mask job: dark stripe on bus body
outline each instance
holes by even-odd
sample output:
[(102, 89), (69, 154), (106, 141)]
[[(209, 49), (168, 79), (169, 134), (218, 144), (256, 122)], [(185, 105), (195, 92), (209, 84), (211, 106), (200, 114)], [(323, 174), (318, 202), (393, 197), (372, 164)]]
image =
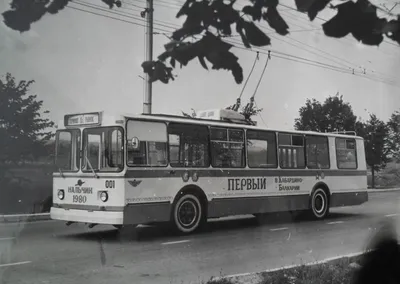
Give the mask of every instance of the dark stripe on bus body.
[(125, 175), (126, 178), (155, 178), (178, 177), (182, 177), (187, 171), (190, 177), (193, 173), (197, 173), (199, 177), (261, 177), (259, 176), (268, 177), (293, 176), (316, 176), (319, 172), (320, 176), (322, 172), (324, 176), (366, 176), (368, 171), (358, 170), (324, 170), (320, 171), (316, 170), (259, 170), (237, 169), (231, 170), (202, 169), (174, 170), (172, 174), (170, 169), (145, 169), (141, 170), (128, 170)]
[[(215, 218), (227, 216), (263, 213), (279, 212), (283, 212), (301, 210), (306, 210), (310, 208), (310, 197), (308, 193), (303, 195), (273, 196), (264, 197), (230, 198), (217, 198), (208, 202), (208, 218)], [(157, 203), (135, 204), (128, 204), (124, 210), (124, 224), (141, 224), (157, 222), (165, 222), (170, 221), (170, 215), (173, 205), (168, 202), (161, 202)], [(364, 192), (336, 193), (332, 194), (330, 198), (330, 206), (334, 207), (352, 205), (358, 205), (368, 201), (368, 194), (365, 190)]]
[[(214, 218), (233, 215), (253, 214), (260, 213), (279, 212), (301, 210), (305, 210), (309, 209), (310, 201), (310, 197), (308, 193), (303, 195), (272, 196), (262, 197), (254, 197), (220, 198), (216, 198), (208, 202), (208, 218)], [(67, 209), (77, 209), (90, 211), (123, 211), (124, 220), (124, 224), (145, 224), (157, 222), (165, 222), (170, 221), (171, 212), (173, 204), (169, 202), (154, 202), (150, 203), (143, 203), (129, 204), (123, 207), (101, 207), (104, 210), (100, 210), (100, 206), (57, 204), (52, 205), (55, 207)], [(337, 207), (351, 205), (358, 205), (368, 201), (368, 194), (365, 190), (360, 192), (333, 193), (330, 197), (330, 207)]]
[(364, 191), (362, 192), (347, 192), (341, 193), (337, 192), (333, 193), (332, 194), (330, 198), (330, 206), (333, 207), (351, 206), (355, 205), (359, 205), (364, 203), (368, 201), (368, 192)]
[[(220, 198), (211, 200), (208, 205), (208, 218), (236, 215), (253, 214), (261, 213), (282, 212), (302, 210), (306, 210), (310, 208), (310, 197), (309, 193), (304, 195), (273, 196), (263, 197), (235, 198)], [(365, 191), (361, 192), (333, 193), (330, 197), (330, 207), (337, 207), (363, 204), (368, 201), (368, 193)]]

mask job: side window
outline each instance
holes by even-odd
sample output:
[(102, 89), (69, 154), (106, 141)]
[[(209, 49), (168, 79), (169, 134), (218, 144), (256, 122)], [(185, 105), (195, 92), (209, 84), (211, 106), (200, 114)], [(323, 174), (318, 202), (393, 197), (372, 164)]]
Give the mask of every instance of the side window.
[(279, 145), (279, 152), (280, 168), (305, 168), (305, 163), (304, 142), (304, 138), (302, 135), (290, 134), (284, 134), (280, 133), (278, 137)]
[(356, 169), (357, 167), (357, 162), (356, 143), (355, 139), (336, 138), (336, 147), (337, 165), (339, 169)]
[(215, 167), (226, 167), (239, 168), (245, 166), (244, 139), (244, 131), (240, 129), (212, 128), (211, 127), (210, 131), (212, 166)]
[(276, 148), (275, 133), (269, 132), (249, 130), (247, 132), (247, 146), (248, 166), (251, 168), (277, 168), (277, 159)]
[[(145, 166), (154, 167), (167, 166), (167, 128), (165, 123), (159, 122), (136, 121), (130, 120), (127, 124), (127, 162), (128, 166)], [(136, 140), (136, 142), (132, 143), (132, 140)]]
[(306, 136), (306, 151), (307, 163), (307, 167), (311, 169), (329, 169), (330, 167), (329, 152), (328, 139), (327, 137), (311, 136)]
[(175, 123), (170, 123), (168, 126), (169, 148), (169, 155), (170, 165), (173, 167), (209, 167), (209, 151), (208, 147), (209, 141), (208, 136), (208, 128), (205, 126), (200, 126)]

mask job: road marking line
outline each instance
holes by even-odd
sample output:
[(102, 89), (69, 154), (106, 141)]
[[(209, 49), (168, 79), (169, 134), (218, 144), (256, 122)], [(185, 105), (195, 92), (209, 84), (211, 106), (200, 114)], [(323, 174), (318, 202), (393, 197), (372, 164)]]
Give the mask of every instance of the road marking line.
[(389, 215), (385, 215), (385, 217), (392, 217), (400, 215), (398, 214), (387, 214)]
[(6, 267), (19, 265), (28, 264), (32, 262), (30, 261), (24, 261), (22, 262), (10, 263), (4, 264), (0, 264), (0, 268), (2, 267)]
[(344, 221), (332, 221), (334, 222), (330, 222), (326, 223), (329, 225), (338, 224), (344, 223)]
[(162, 245), (167, 245), (176, 244), (190, 242), (190, 240), (180, 240), (182, 241), (178, 241), (168, 242), (162, 243)]
[(280, 227), (282, 228), (278, 228), (270, 229), (270, 231), (277, 231), (286, 230), (289, 228), (287, 227)]
[(0, 238), (0, 241), (10, 240), (14, 240), (16, 238), (14, 237), (6, 237), (4, 238)]
[(324, 259), (324, 260), (307, 263), (306, 264), (290, 265), (284, 266), (277, 268), (270, 269), (258, 272), (249, 272), (237, 274), (228, 275), (219, 277), (214, 277), (211, 279), (215, 280), (226, 279), (240, 277), (248, 276), (252, 275), (256, 275), (260, 273), (266, 273), (278, 271), (303, 266), (311, 266), (313, 265), (326, 263), (335, 260), (343, 258), (349, 258), (359, 256), (366, 253), (372, 251), (370, 250), (366, 250), (368, 251), (359, 252), (331, 257)]

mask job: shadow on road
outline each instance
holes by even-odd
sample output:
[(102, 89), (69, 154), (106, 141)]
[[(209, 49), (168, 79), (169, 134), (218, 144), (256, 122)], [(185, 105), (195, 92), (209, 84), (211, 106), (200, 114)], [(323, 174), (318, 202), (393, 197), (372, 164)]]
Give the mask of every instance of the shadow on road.
[[(331, 213), (324, 221), (313, 220), (307, 216), (303, 215), (293, 215), (285, 212), (284, 213), (266, 214), (261, 220), (250, 216), (237, 219), (217, 219), (211, 220), (199, 231), (191, 236), (197, 236), (211, 234), (221, 235), (226, 233), (233, 234), (245, 230), (261, 230), (266, 227), (275, 226), (282, 226), (295, 223), (299, 225), (309, 223), (327, 222), (338, 220), (358, 218), (364, 216), (360, 214), (342, 213)], [(87, 231), (80, 233), (61, 236), (61, 238), (76, 239), (91, 241), (98, 241), (114, 243), (117, 242), (149, 242), (156, 241), (161, 242), (165, 240), (171, 240), (171, 237), (180, 237), (182, 236), (173, 229), (173, 227), (165, 224), (158, 224), (160, 225), (137, 227), (129, 226), (119, 230), (114, 229), (98, 231)]]

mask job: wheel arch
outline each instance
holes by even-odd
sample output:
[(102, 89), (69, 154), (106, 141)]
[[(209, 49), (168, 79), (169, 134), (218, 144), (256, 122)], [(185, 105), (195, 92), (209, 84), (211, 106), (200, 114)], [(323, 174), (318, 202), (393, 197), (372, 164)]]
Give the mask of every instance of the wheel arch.
[(194, 184), (190, 184), (181, 188), (176, 195), (173, 201), (172, 205), (171, 210), (173, 210), (174, 206), (180, 197), (186, 194), (192, 194), (198, 197), (204, 211), (205, 218), (208, 214), (208, 200), (206, 195), (202, 189), (198, 186)]
[(310, 194), (309, 202), (309, 206), (311, 209), (311, 199), (314, 192), (319, 188), (323, 189), (325, 192), (327, 196), (328, 200), (328, 205), (330, 205), (331, 195), (330, 189), (329, 189), (328, 185), (324, 182), (319, 182), (315, 184)]

